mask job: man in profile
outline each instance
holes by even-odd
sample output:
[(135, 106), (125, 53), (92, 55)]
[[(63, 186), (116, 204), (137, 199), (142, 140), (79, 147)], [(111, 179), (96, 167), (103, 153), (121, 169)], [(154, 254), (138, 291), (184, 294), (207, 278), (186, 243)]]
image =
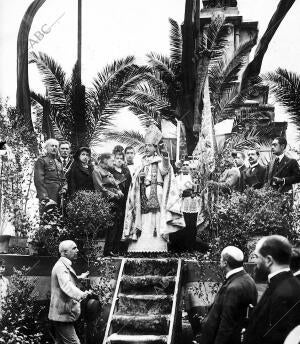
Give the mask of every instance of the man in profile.
[(268, 275), (268, 287), (263, 295), (249, 320), (249, 324), (245, 336), (245, 344), (282, 344), (291, 330), (300, 324), (300, 282), (293, 275), (289, 267), (292, 251), (292, 246), (285, 237), (277, 235), (274, 235), (262, 238), (257, 244), (255, 251), (257, 273)]
[(268, 184), (274, 189), (282, 193), (288, 192), (292, 190), (292, 185), (300, 182), (300, 171), (298, 163), (295, 159), (290, 158), (285, 155), (284, 152), (287, 146), (287, 140), (283, 137), (278, 137), (273, 140), (271, 150), (275, 158), (270, 162), (268, 166), (267, 177)]
[(81, 312), (80, 301), (84, 299), (91, 294), (91, 291), (82, 291), (76, 286), (79, 279), (88, 277), (89, 272), (84, 273), (78, 277), (72, 267), (72, 263), (77, 257), (78, 249), (74, 241), (66, 240), (60, 243), (59, 248), (59, 252), (61, 256), (52, 269), (51, 278), (51, 298), (48, 318), (53, 322), (57, 343), (62, 344), (80, 344), (80, 341), (77, 335), (74, 327), (74, 323), (79, 317)]
[(234, 191), (243, 192), (243, 174), (246, 168), (245, 163), (245, 154), (242, 152), (232, 152), (233, 164), (231, 168), (226, 169), (221, 176), (218, 182), (213, 181), (209, 181), (207, 184), (208, 187), (220, 189), (223, 193), (231, 194), (233, 190)]
[(248, 159), (250, 166), (245, 170), (243, 175), (243, 179), (245, 186), (253, 187), (255, 189), (259, 189), (263, 187), (265, 181), (266, 173), (266, 167), (260, 164), (258, 161), (260, 154), (258, 150), (248, 150)]
[(241, 344), (241, 332), (245, 325), (244, 323), (249, 305), (256, 305), (257, 293), (255, 283), (248, 273), (243, 269), (243, 264), (244, 256), (242, 251), (236, 247), (232, 246), (228, 246), (222, 251), (221, 255), (220, 266), (226, 271), (226, 278), (216, 296), (207, 316), (202, 324), (202, 331), (199, 340), (200, 344)]

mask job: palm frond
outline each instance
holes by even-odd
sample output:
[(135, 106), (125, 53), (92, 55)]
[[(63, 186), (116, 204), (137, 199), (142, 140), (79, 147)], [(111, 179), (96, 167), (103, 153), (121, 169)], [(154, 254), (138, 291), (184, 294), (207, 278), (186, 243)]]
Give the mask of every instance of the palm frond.
[(175, 64), (179, 65), (181, 64), (182, 56), (182, 34), (181, 29), (179, 25), (174, 19), (170, 18), (169, 17), (170, 29), (170, 55), (171, 61)]
[(65, 73), (62, 68), (55, 60), (44, 53), (38, 52), (40, 53), (31, 52), (30, 54), (29, 63), (35, 63), (42, 77), (43, 82), (48, 92), (49, 97), (53, 105), (62, 106), (66, 106), (66, 99), (65, 95), (64, 90), (66, 79)]
[(270, 87), (271, 91), (274, 95), (279, 104), (285, 108), (290, 117), (292, 122), (296, 125), (300, 132), (300, 75), (294, 72), (290, 72), (282, 68), (278, 68), (275, 72), (264, 74), (263, 78)]
[(167, 83), (169, 83), (175, 80), (176, 78), (176, 67), (177, 67), (171, 60), (171, 59), (165, 56), (152, 52), (148, 54), (147, 55), (149, 64), (154, 70), (154, 72), (158, 73), (160, 77), (160, 79)]
[[(115, 141), (122, 144), (129, 146), (133, 146), (138, 152), (142, 152), (145, 140), (144, 142), (144, 136), (140, 133), (138, 131), (132, 130), (125, 130), (121, 131), (109, 129), (110, 130), (105, 130), (101, 132), (101, 139), (102, 143), (104, 138), (107, 141)], [(95, 144), (97, 140), (95, 137), (91, 144)]]
[(225, 20), (224, 16), (220, 16), (213, 19), (207, 29), (203, 34), (203, 38), (201, 46), (201, 49), (209, 49), (212, 53), (212, 58), (216, 58), (222, 55), (224, 50), (228, 45), (227, 34), (226, 30), (227, 24), (225, 24)]

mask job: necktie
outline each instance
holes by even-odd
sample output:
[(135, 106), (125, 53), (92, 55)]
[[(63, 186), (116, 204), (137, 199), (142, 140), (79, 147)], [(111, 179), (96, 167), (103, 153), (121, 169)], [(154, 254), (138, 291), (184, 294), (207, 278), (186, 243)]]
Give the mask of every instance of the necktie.
[(279, 158), (277, 157), (274, 162), (273, 167), (272, 173), (272, 177), (275, 176), (278, 170), (279, 164)]

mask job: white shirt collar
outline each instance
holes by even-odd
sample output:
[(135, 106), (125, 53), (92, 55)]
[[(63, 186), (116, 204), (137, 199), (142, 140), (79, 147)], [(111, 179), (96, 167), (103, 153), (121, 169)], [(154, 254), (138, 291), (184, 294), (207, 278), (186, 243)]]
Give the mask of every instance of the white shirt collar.
[(283, 272), (289, 272), (290, 270), (290, 268), (286, 268), (279, 270), (268, 275), (268, 279), (269, 283), (271, 279), (272, 278), (276, 275)]
[(65, 257), (60, 257), (60, 260), (67, 266), (71, 266), (72, 264), (71, 260)]
[(226, 279), (227, 279), (234, 274), (239, 273), (237, 272), (243, 271), (243, 267), (241, 267), (233, 269), (226, 274)]
[(294, 275), (295, 276), (299, 276), (300, 274), (300, 270), (299, 270), (295, 272)]
[(252, 166), (250, 163), (250, 168), (254, 168), (254, 167), (258, 166), (258, 162), (254, 163)]
[(283, 152), (281, 155), (275, 157), (279, 159), (279, 162), (281, 162), (282, 158), (283, 160), (284, 154)]

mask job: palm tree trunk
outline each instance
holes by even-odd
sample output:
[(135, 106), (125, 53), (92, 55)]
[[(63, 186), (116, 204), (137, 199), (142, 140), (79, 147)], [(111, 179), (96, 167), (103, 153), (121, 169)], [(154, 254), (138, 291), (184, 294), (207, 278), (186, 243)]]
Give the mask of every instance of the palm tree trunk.
[(256, 49), (254, 58), (249, 64), (245, 70), (243, 74), (241, 85), (240, 89), (243, 90), (247, 87), (249, 80), (256, 77), (260, 74), (262, 64), (264, 56), (273, 37), (286, 15), (289, 11), (293, 4), (294, 4), (295, 0), (281, 0), (278, 5), (278, 6), (269, 23), (268, 27), (266, 31), (262, 37)]
[(23, 117), (25, 124), (27, 125), (30, 132), (34, 132), (33, 123), (32, 124), (31, 114), (30, 95), (28, 77), (28, 39), (31, 26), (36, 13), (46, 0), (34, 0), (28, 8), (23, 18), (19, 29), (17, 41), (17, 89), (16, 100), (17, 108), (20, 112)]

